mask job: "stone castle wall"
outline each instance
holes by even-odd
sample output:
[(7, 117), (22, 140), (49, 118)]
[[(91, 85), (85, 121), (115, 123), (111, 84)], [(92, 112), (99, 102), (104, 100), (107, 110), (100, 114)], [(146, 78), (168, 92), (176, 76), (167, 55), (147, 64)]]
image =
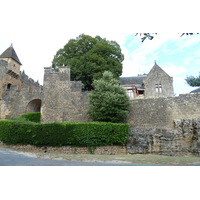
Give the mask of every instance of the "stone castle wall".
[[(127, 153), (174, 153), (183, 152), (199, 154), (200, 150), (200, 93), (194, 93), (192, 94), (181, 95), (177, 97), (137, 99), (131, 101), (132, 105), (130, 112), (129, 117), (127, 122), (132, 126), (127, 145)], [(23, 73), (20, 74), (20, 79), (23, 84), (20, 90), (17, 85), (11, 85), (8, 90), (7, 85), (3, 85), (2, 90), (2, 95), (0, 101), (0, 119), (5, 119), (19, 116), (27, 112), (34, 112), (39, 110), (42, 104), (41, 112), (42, 116), (42, 122), (48, 123), (49, 122), (61, 121), (78, 122), (85, 122), (89, 121), (87, 113), (89, 107), (88, 94), (89, 93), (81, 91), (82, 84), (78, 81), (70, 81), (70, 68), (60, 68), (59, 72), (52, 72), (50, 68), (45, 68), (44, 81), (44, 85), (42, 87)]]
[(42, 94), (42, 86), (37, 82), (30, 78), (23, 72), (19, 72), (20, 67), (16, 62), (12, 60), (12, 62), (8, 62), (5, 60), (0, 60), (0, 119), (6, 119), (19, 116), (27, 112), (32, 112), (39, 111), (41, 106)]
[(146, 128), (152, 127), (173, 128), (173, 120), (178, 119), (183, 119), (190, 118), (188, 119), (196, 118), (200, 117), (200, 93), (192, 93), (194, 94), (190, 94), (180, 95), (176, 97), (160, 98), (150, 99), (146, 99), (132, 100), (132, 107), (129, 116), (128, 122), (136, 127), (148, 127)]
[(45, 68), (43, 92), (42, 112), (41, 110), (42, 117), (42, 122), (66, 121), (83, 122), (88, 121), (88, 117), (86, 113), (88, 108), (88, 103), (87, 92), (81, 92), (81, 82), (75, 81), (70, 81), (70, 68), (60, 68), (59, 72), (52, 72), (50, 68)]
[(6, 87), (7, 86), (3, 86), (3, 91), (2, 98), (0, 101), (0, 119), (7, 119), (20, 116), (21, 115), (27, 112), (33, 112), (37, 111), (33, 108), (30, 107), (36, 105), (30, 105), (30, 101), (31, 102), (36, 99), (41, 101), (42, 97), (42, 89), (40, 88), (33, 90), (35, 91), (30, 92), (29, 87), (24, 87), (20, 90), (17, 89), (17, 86), (11, 86), (11, 87), (8, 91)]

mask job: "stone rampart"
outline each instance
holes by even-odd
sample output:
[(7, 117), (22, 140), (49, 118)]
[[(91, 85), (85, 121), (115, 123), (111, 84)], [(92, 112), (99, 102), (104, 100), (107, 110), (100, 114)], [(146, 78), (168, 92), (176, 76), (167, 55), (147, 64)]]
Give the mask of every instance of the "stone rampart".
[(10, 118), (17, 117), (31, 110), (31, 109), (27, 107), (32, 100), (39, 99), (41, 102), (43, 98), (42, 89), (42, 87), (41, 86), (37, 87), (33, 87), (31, 91), (30, 88), (27, 84), (27, 86), (23, 86), (19, 91), (18, 86), (12, 84), (8, 90), (6, 85), (5, 84), (2, 88), (2, 98), (0, 101), (0, 119), (6, 119)]
[(152, 127), (171, 128), (173, 128), (173, 120), (178, 119), (191, 118), (189, 119), (195, 118), (199, 118), (200, 116), (200, 93), (193, 93), (195, 94), (190, 94), (182, 95), (175, 97), (162, 98), (150, 99), (146, 99), (132, 100), (132, 107), (129, 116), (128, 122), (136, 127), (144, 127), (148, 128)]
[(45, 68), (44, 80), (43, 91), (43, 101), (41, 115), (42, 113), (42, 122), (69, 121), (80, 122), (84, 122), (88, 121), (88, 117), (86, 114), (88, 107), (88, 103), (87, 92), (81, 92), (81, 82), (79, 81), (73, 82), (75, 81), (70, 81), (70, 69), (65, 67), (66, 68), (60, 68), (58, 72), (52, 72), (50, 68)]

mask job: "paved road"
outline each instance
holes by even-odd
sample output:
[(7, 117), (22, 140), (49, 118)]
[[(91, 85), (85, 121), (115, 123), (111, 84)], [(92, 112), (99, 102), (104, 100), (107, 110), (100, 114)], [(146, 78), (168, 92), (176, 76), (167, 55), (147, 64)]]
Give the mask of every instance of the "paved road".
[(12, 150), (8, 148), (0, 147), (0, 166), (142, 166), (137, 164), (123, 163), (119, 163), (93, 162), (85, 162), (75, 161), (63, 160), (53, 159), (39, 158), (32, 156), (35, 154), (28, 155), (15, 151)]

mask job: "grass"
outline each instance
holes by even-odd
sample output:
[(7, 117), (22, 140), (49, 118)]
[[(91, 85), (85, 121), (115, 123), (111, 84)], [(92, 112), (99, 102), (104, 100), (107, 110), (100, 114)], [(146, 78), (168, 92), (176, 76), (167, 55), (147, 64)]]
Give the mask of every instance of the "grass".
[(106, 155), (76, 154), (67, 154), (47, 153), (37, 153), (35, 154), (39, 157), (58, 158), (67, 159), (65, 160), (81, 161), (104, 162), (116, 162), (123, 163), (125, 162), (137, 164), (158, 165), (187, 165), (200, 164), (200, 157), (190, 156), (173, 156), (175, 157), (169, 156), (160, 155), (148, 154), (143, 154), (123, 155)]

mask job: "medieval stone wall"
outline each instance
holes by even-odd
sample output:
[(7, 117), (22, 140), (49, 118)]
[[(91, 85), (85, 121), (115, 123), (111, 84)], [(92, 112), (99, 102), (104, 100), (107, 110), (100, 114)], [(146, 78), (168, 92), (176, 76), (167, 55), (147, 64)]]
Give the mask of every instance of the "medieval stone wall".
[(81, 82), (75, 81), (77, 82), (70, 81), (70, 68), (60, 68), (59, 72), (52, 72), (50, 68), (45, 68), (44, 80), (43, 91), (44, 96), (42, 106), (42, 112), (41, 110), (42, 118), (42, 122), (66, 121), (83, 122), (88, 121), (88, 117), (86, 113), (88, 109), (88, 101), (86, 92), (81, 92)]
[[(19, 90), (16, 88), (18, 87), (13, 85), (9, 90), (4, 86), (2, 87), (3, 89), (2, 99), (0, 101), (0, 119), (6, 119), (10, 118), (17, 117), (27, 112), (31, 112), (30, 111), (34, 112), (37, 110), (32, 110), (34, 109), (29, 106), (28, 108), (29, 103), (36, 99), (42, 100), (42, 88), (35, 89), (34, 91), (30, 92), (29, 91), (29, 87), (24, 87), (20, 90)], [(32, 106), (36, 107), (37, 105), (32, 104)]]
[(192, 94), (180, 95), (176, 97), (160, 98), (150, 99), (146, 99), (132, 100), (132, 107), (129, 116), (128, 122), (136, 127), (145, 127), (147, 128), (152, 127), (173, 128), (173, 120), (178, 119), (182, 119), (189, 118), (191, 119), (200, 117), (200, 93), (196, 93)]

